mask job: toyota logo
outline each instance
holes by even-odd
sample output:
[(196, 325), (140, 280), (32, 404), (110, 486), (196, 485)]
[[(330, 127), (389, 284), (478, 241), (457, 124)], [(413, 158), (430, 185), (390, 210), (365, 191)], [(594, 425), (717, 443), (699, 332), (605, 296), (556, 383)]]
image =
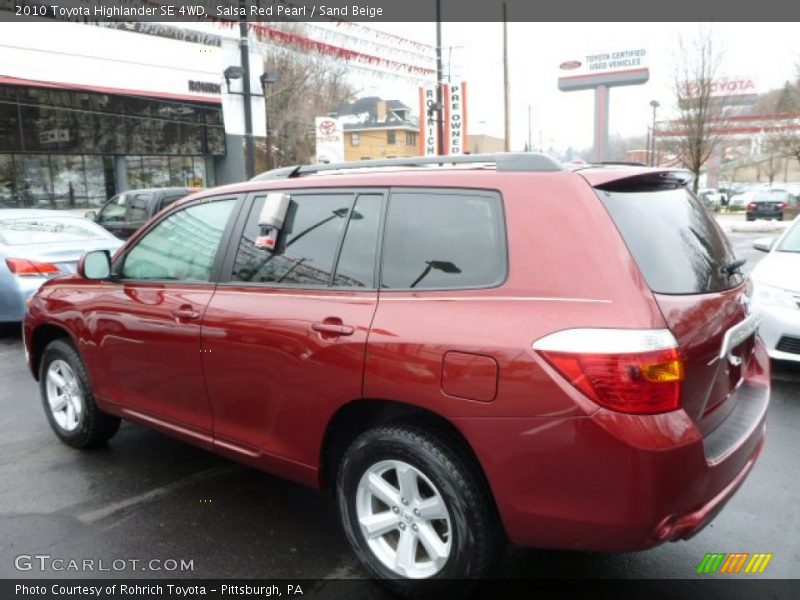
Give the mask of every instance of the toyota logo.
[(319, 123), (319, 131), (324, 135), (331, 135), (335, 132), (337, 127), (336, 123), (332, 120), (326, 120)]
[(573, 70), (578, 68), (583, 64), (579, 61), (568, 61), (560, 63), (559, 67), (562, 70)]

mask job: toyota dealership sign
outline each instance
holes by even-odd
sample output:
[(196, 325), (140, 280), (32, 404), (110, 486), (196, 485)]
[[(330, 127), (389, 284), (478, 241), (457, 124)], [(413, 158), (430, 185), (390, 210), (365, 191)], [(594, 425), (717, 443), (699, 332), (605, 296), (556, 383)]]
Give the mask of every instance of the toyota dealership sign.
[(335, 163), (344, 162), (344, 138), (343, 125), (340, 119), (329, 117), (316, 117), (315, 122), (316, 144), (316, 155), (315, 162), (328, 164)]
[(601, 52), (588, 53), (565, 61), (559, 64), (559, 72), (558, 85), (560, 90), (567, 91), (593, 88), (599, 85), (609, 86), (639, 84), (649, 81), (648, 52), (646, 48), (638, 47), (613, 49)]

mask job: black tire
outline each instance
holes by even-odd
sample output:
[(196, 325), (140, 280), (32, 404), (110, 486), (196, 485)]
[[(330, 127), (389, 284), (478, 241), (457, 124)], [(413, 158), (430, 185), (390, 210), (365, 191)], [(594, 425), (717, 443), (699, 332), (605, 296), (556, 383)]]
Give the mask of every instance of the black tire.
[[(120, 425), (120, 419), (103, 412), (97, 407), (83, 362), (72, 344), (67, 339), (55, 339), (45, 349), (41, 359), (39, 375), (40, 391), (44, 409), (49, 423), (55, 434), (67, 445), (80, 449), (87, 448), (101, 444), (115, 435)], [(82, 399), (82, 411), (76, 428), (71, 431), (59, 425), (54, 416), (48, 400), (47, 389), (47, 376), (50, 365), (56, 360), (64, 361), (72, 370), (76, 377)]]
[(746, 221), (753, 221), (754, 219), (754, 217), (750, 215), (746, 215)]
[[(501, 556), (506, 543), (493, 500), (478, 465), (457, 442), (445, 433), (426, 427), (399, 424), (383, 426), (366, 432), (354, 440), (345, 453), (339, 467), (336, 484), (336, 498), (340, 517), (347, 537), (359, 559), (373, 577), (378, 578), (394, 592), (406, 596), (424, 596), (438, 591), (454, 592), (452, 579), (474, 580), (488, 576)], [(404, 577), (386, 567), (370, 548), (358, 522), (356, 503), (358, 483), (369, 468), (384, 460), (402, 461), (414, 467), (432, 482), (444, 500), (451, 521), (451, 549), (445, 564), (437, 574), (425, 579), (413, 579)], [(472, 584), (466, 584), (462, 588), (465, 592)]]

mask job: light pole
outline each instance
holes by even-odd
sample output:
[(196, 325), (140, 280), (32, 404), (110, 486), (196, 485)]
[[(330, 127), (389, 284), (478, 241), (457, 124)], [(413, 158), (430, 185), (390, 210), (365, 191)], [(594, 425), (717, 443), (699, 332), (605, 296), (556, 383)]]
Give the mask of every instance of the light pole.
[(660, 105), (658, 101), (652, 100), (649, 102), (653, 112), (652, 116), (651, 139), (652, 149), (650, 154), (649, 166), (655, 166), (656, 133), (656, 113), (657, 109)]
[(268, 86), (278, 82), (278, 77), (276, 73), (264, 72), (260, 77), (265, 106), (265, 117), (267, 153), (266, 155), (267, 163), (267, 170), (270, 170), (274, 168), (272, 157), (270, 117)]
[(442, 46), (442, 23), (441, 0), (436, 0), (436, 79), (437, 131), (438, 144), (437, 155), (444, 155), (444, 131), (443, 108), (443, 95), (442, 91), (443, 79)]

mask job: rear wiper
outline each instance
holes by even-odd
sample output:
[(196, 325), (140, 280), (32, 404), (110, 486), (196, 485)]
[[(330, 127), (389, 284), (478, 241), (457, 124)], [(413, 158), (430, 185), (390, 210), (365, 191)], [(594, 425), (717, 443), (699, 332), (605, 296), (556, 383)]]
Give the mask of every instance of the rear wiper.
[(738, 260), (733, 260), (726, 263), (720, 268), (720, 271), (730, 277), (736, 273), (741, 273), (741, 268), (747, 261), (747, 259), (736, 259)]

